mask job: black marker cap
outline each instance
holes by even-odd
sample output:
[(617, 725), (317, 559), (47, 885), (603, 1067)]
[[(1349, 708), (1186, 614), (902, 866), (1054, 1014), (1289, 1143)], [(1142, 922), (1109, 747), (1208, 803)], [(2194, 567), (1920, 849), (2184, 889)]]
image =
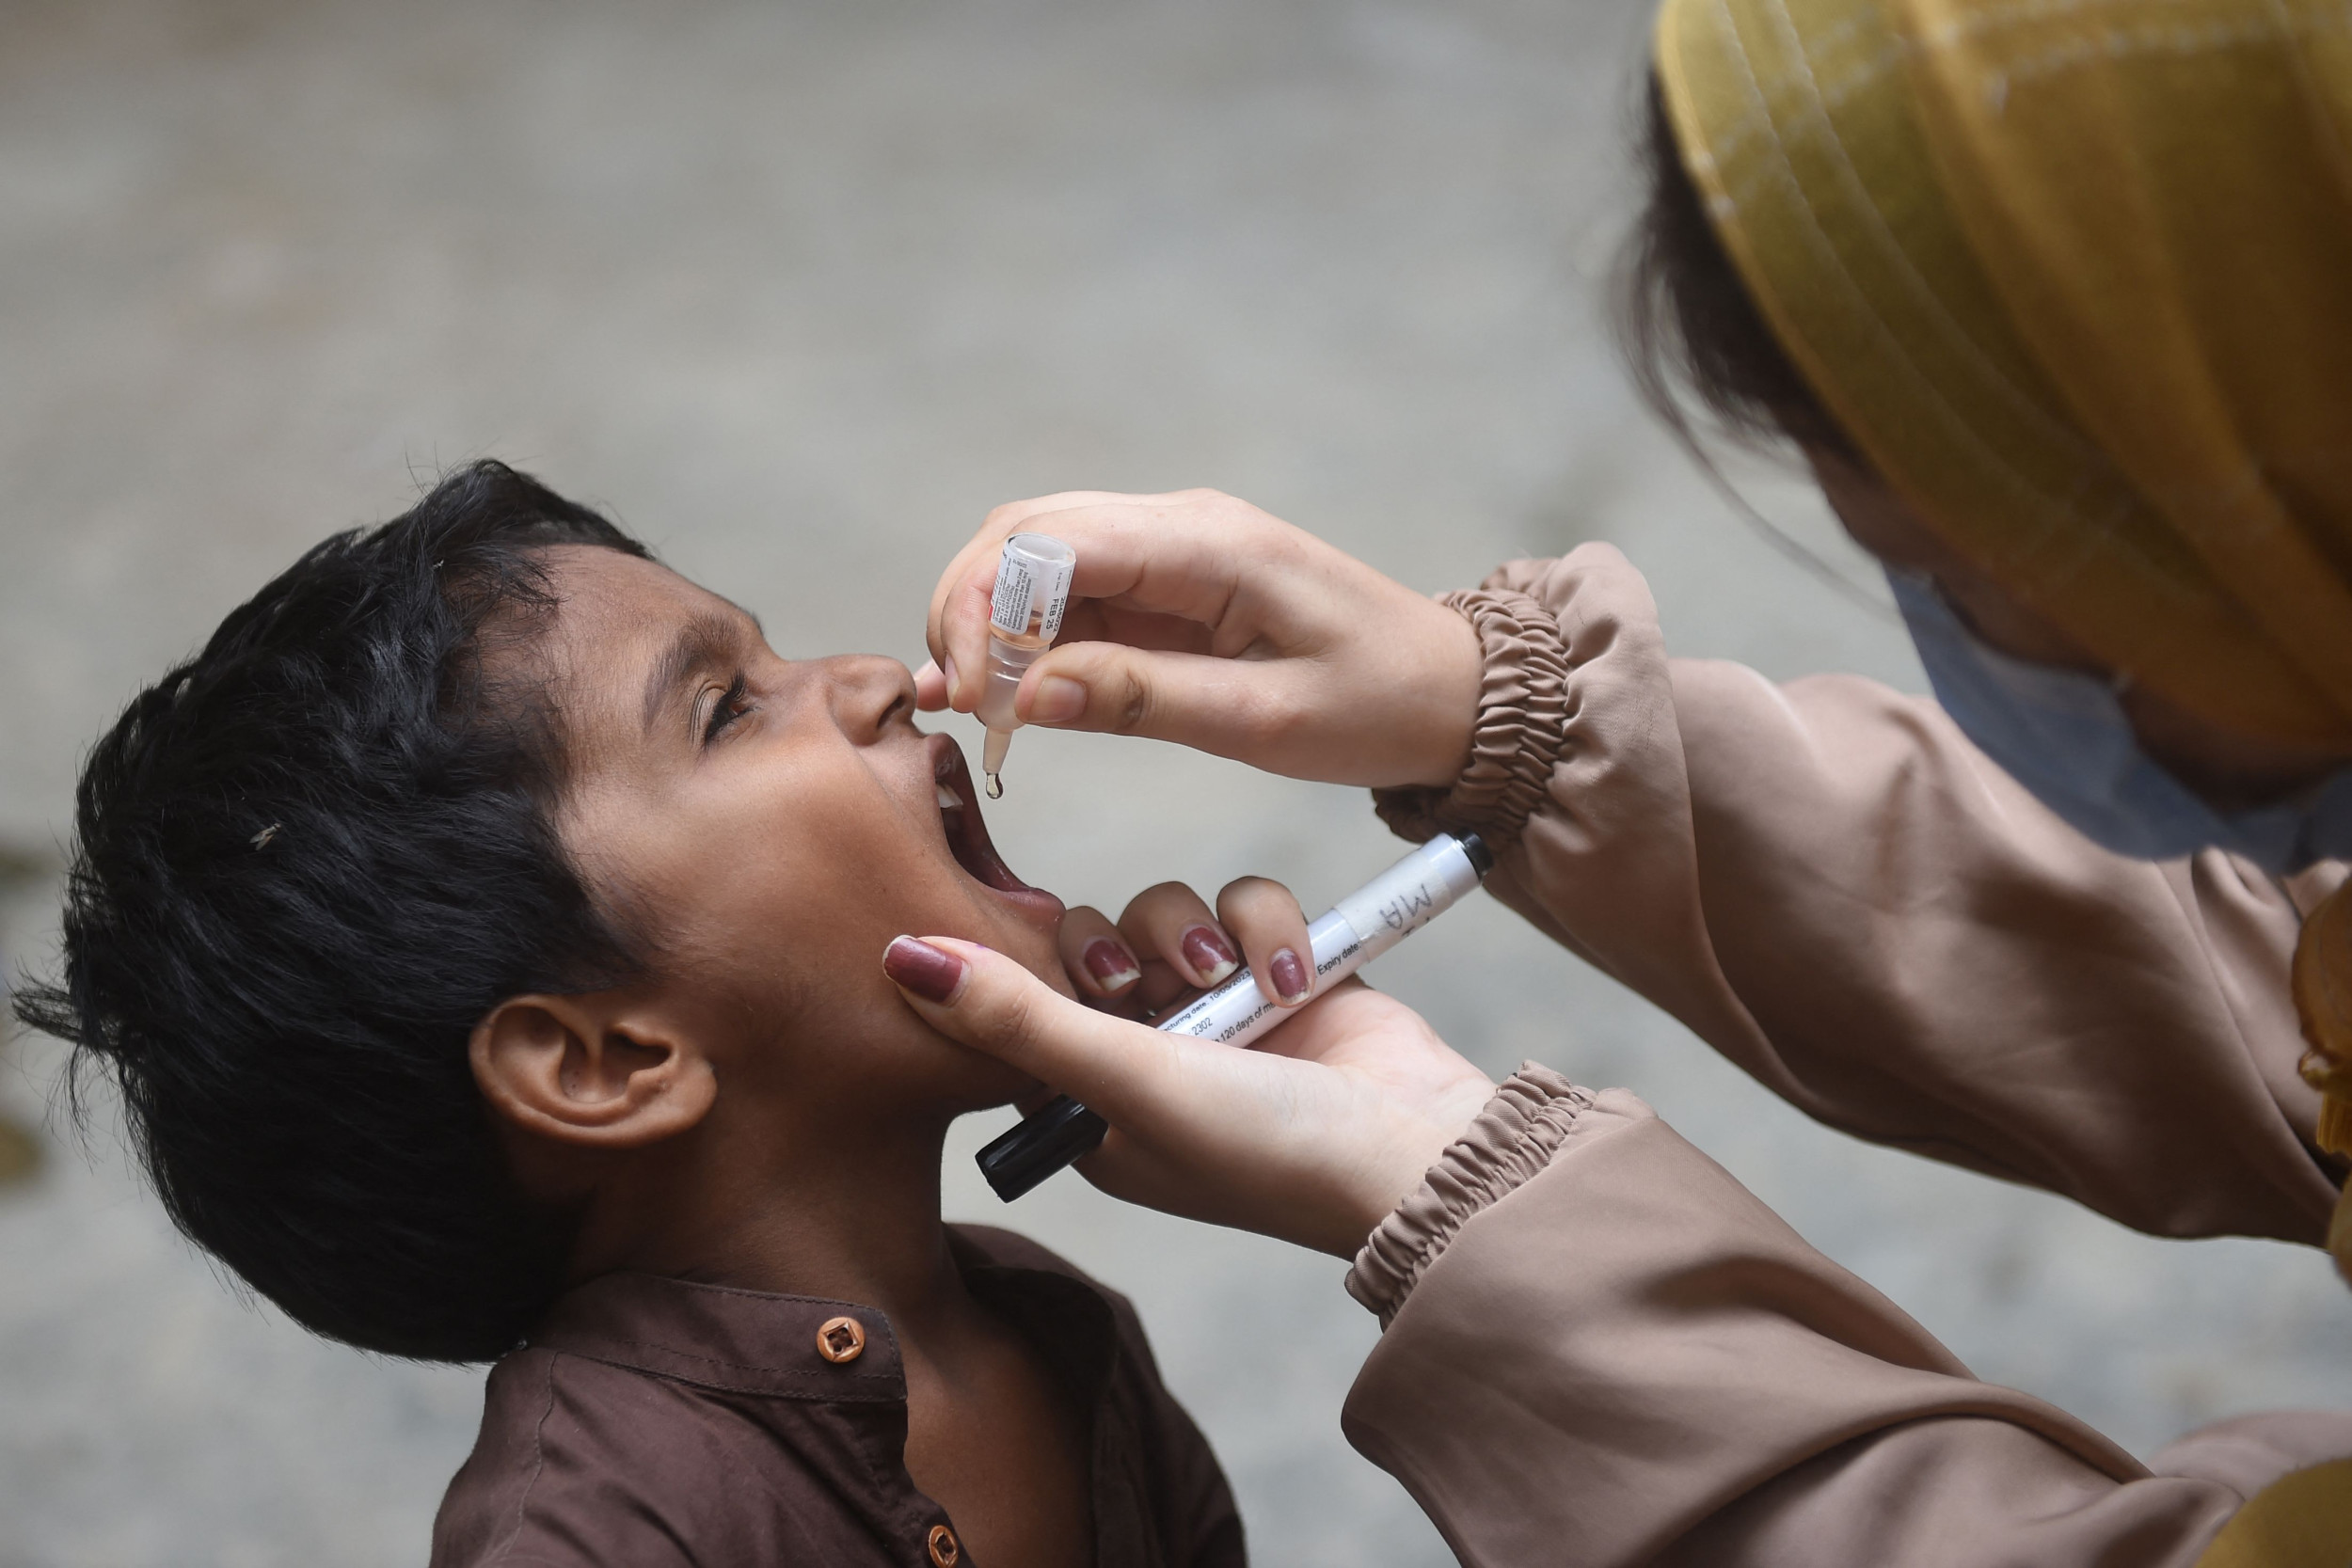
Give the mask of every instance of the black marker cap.
[(1473, 869), (1482, 880), (1492, 871), (1496, 863), (1493, 853), (1476, 832), (1465, 832), (1457, 835), (1457, 840)]
[(1061, 1169), (1099, 1147), (1108, 1130), (1106, 1121), (1082, 1103), (1060, 1095), (980, 1150), (976, 1160), (985, 1179), (1003, 1201), (1012, 1202)]

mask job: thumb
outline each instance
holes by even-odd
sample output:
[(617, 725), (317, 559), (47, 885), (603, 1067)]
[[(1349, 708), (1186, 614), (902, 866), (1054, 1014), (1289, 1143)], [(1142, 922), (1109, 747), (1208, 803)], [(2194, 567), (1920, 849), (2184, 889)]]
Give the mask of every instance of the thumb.
[(1283, 734), (1293, 710), (1294, 675), (1280, 660), (1238, 659), (1192, 653), (1150, 651), (1114, 642), (1089, 641), (1056, 646), (1028, 670), (1015, 697), (1015, 712), (1025, 722), (1069, 730), (1132, 735), (1168, 741), (1239, 760), (1257, 762), (1265, 737)]
[(883, 970), (914, 1009), (944, 1036), (997, 1058), (1094, 1109), (1117, 1124), (1177, 1088), (1179, 1042), (1168, 1034), (1092, 1009), (1059, 993), (1012, 959), (979, 944), (953, 938), (899, 936), (884, 950)]

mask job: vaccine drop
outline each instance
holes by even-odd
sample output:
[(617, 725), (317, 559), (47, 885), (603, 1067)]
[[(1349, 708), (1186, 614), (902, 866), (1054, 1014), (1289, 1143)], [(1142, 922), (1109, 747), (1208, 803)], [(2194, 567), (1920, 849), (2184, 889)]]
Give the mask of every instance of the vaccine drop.
[(993, 594), (988, 660), (977, 714), (987, 730), (982, 768), (990, 800), (1002, 799), (1001, 768), (1013, 733), (1023, 723), (1014, 713), (1014, 698), (1025, 671), (1051, 646), (1062, 620), (1074, 569), (1075, 550), (1063, 542), (1042, 534), (1020, 533), (1006, 540)]

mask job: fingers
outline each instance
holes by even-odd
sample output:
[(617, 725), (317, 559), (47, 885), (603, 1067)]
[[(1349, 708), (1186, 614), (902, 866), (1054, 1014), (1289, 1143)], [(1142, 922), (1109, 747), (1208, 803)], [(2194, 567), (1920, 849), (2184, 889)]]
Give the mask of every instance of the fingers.
[(917, 711), (930, 712), (942, 711), (948, 706), (948, 682), (937, 661), (927, 661), (914, 673)]
[(1088, 1104), (1116, 1122), (1136, 1117), (1150, 1124), (1163, 1106), (1190, 1100), (1177, 1055), (1189, 1043), (1064, 997), (1013, 960), (978, 944), (947, 937), (895, 939), (883, 955), (883, 969), (911, 1006), (944, 1036), (988, 1054)]
[[(1191, 888), (1176, 882), (1162, 883), (1137, 895), (1123, 911), (1118, 927), (1130, 951), (1140, 956), (1146, 973), (1165, 964), (1188, 987), (1201, 990), (1225, 983), (1246, 960), (1263, 993), (1280, 1006), (1299, 1006), (1314, 994), (1313, 960), (1307, 924), (1294, 895), (1279, 883), (1262, 878), (1243, 878), (1221, 891), (1215, 913)], [(1148, 981), (1136, 994), (1155, 1003), (1169, 999), (1170, 987)]]
[(1314, 991), (1314, 966), (1307, 923), (1295, 896), (1282, 884), (1264, 878), (1248, 877), (1230, 883), (1219, 894), (1216, 913), (1224, 927), (1237, 937), (1262, 994), (1280, 1007), (1303, 1005)]
[(1191, 986), (1205, 989), (1223, 983), (1240, 968), (1241, 958), (1237, 946), (1198, 894), (1181, 883), (1167, 882), (1144, 891), (1122, 911), (1119, 927), (1133, 950), (1148, 959), (1156, 958), (1171, 965)]
[(921, 700), (974, 712), (986, 681), (990, 599), (1003, 539), (1024, 529), (1054, 534), (1077, 550), (1071, 602), (1055, 648), (1030, 669), (1014, 701), (1024, 722), (1157, 737), (1292, 776), (1369, 785), (1451, 784), (1467, 763), (1485, 678), (1484, 644), (1466, 618), (1276, 517), (1215, 491), (1193, 491), (1154, 497), (1075, 492), (999, 507), (948, 566), (932, 596), (927, 637), (942, 678), (920, 688)]
[(959, 673), (947, 695), (957, 711), (970, 711), (978, 699), (978, 674), (985, 665), (989, 604), (1002, 542), (1011, 533), (1024, 531), (1047, 532), (1073, 546), (1078, 558), (1072, 587), (1073, 599), (1111, 600), (1128, 609), (1217, 626), (1236, 601), (1243, 577), (1290, 550), (1296, 531), (1252, 507), (1213, 492), (1197, 491), (1160, 496), (1123, 496), (1089, 492), (1067, 493), (997, 508), (950, 563), (934, 592), (926, 632), (933, 660)]
[(1302, 711), (1301, 672), (1292, 660), (1231, 658), (1191, 652), (1151, 652), (1109, 641), (1058, 644), (1030, 668), (1015, 696), (1015, 711), (1026, 722), (1093, 733), (1115, 733), (1161, 739), (1262, 766), (1279, 762)]
[(1405, 1007), (1359, 986), (1337, 986), (1276, 1029), (1267, 1043), (1295, 1036), (1292, 1049), (1239, 1051), (1120, 1019), (1065, 996), (1009, 958), (960, 939), (898, 937), (882, 958), (908, 1006), (944, 1037), (989, 1054), (1100, 1112), (1113, 1131), (1082, 1168), (1106, 1191), (1214, 1223), (1241, 1226), (1348, 1258), (1477, 1115), (1492, 1085)]
[(945, 685), (948, 705), (961, 713), (976, 709), (986, 667), (986, 627), (999, 551), (1009, 528), (1000, 530), (991, 525), (953, 560), (935, 592), (928, 641), (933, 660), (943, 670), (955, 669), (957, 679)]
[(984, 669), (986, 625), (1001, 544), (1013, 532), (1022, 531), (1029, 517), (1067, 500), (1112, 498), (1081, 492), (999, 506), (991, 512), (972, 539), (957, 553), (935, 587), (927, 618), (927, 640), (933, 663), (944, 672), (953, 670), (959, 678), (942, 681), (946, 705), (967, 713), (977, 704), (977, 682), (964, 678)]
[(1082, 996), (1109, 1004), (1127, 1000), (1143, 975), (1141, 963), (1109, 919), (1089, 906), (1068, 909), (1059, 928), (1057, 940), (1063, 967)]

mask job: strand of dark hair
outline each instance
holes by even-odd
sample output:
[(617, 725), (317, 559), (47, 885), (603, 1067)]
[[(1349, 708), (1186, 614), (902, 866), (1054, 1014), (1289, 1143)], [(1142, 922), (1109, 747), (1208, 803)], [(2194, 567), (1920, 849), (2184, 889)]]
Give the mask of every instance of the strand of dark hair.
[(1655, 73), (1647, 81), (1636, 142), (1646, 191), (1644, 208), (1620, 254), (1615, 273), (1613, 319), (1621, 353), (1638, 392), (1733, 509), (1776, 550), (1837, 592), (1882, 619), (1891, 614), (1876, 594), (1858, 587), (1831, 562), (1762, 515), (1724, 473), (1712, 449), (1717, 441), (1776, 454), (1801, 445), (1867, 467), (1867, 461), (1802, 375), (1759, 311), (1708, 217), (1703, 196), (1684, 165)]

